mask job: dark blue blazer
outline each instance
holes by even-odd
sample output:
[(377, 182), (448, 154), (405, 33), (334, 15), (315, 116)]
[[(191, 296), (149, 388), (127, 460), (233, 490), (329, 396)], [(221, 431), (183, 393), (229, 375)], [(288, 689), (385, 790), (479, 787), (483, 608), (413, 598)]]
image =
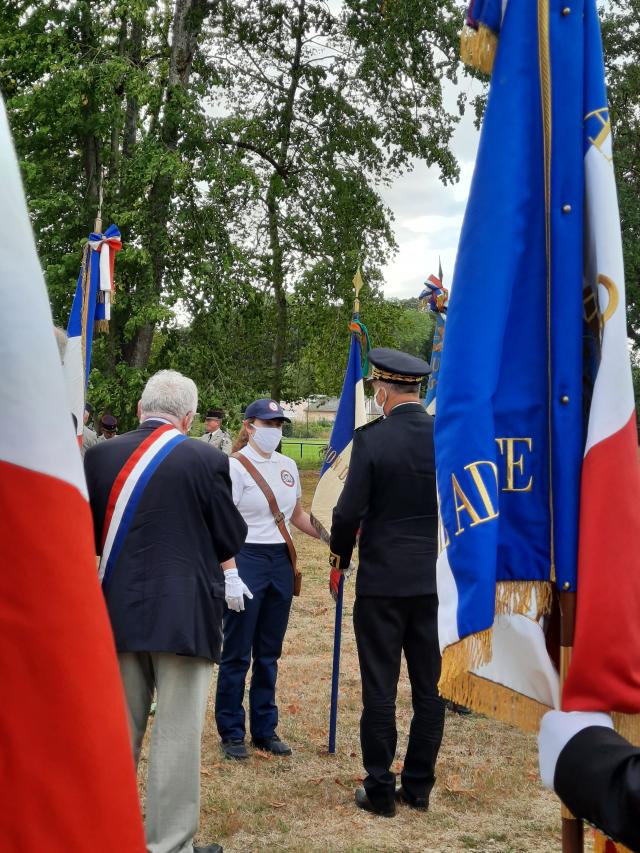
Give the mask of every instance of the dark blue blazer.
[[(168, 652), (219, 660), (221, 641), (221, 621), (224, 608), (224, 579), (220, 563), (235, 555), (243, 544), (248, 528), (232, 501), (228, 456), (201, 441), (190, 439), (179, 444), (158, 466), (142, 495), (126, 539), (104, 591), (118, 652)], [(137, 447), (161, 423), (149, 420), (135, 430), (94, 446), (87, 451), (84, 461), (94, 526), (96, 553), (100, 554), (104, 518), (111, 488), (121, 468)]]
[(393, 409), (388, 417), (375, 420), (355, 431), (349, 469), (344, 488), (333, 513), (330, 543), (333, 561), (340, 567), (348, 565), (360, 529), (358, 571), (356, 577), (356, 594), (363, 596), (414, 596), (436, 593), (437, 525), (437, 506), (433, 433), (433, 418), (427, 414), (421, 403), (408, 403)]

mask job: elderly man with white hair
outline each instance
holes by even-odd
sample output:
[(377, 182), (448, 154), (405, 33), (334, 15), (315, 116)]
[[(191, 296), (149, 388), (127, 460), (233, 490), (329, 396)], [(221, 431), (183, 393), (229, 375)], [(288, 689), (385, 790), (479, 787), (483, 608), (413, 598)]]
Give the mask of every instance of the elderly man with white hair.
[(197, 390), (193, 381), (172, 370), (162, 370), (149, 379), (138, 405), (139, 428), (89, 449), (84, 461), (93, 518), (97, 553), (100, 557), (99, 575), (111, 621), (129, 713), (133, 754), (137, 763), (155, 691), (157, 705), (150, 746), (145, 814), (145, 828), (148, 853), (217, 853), (223, 849), (217, 844), (193, 848), (193, 837), (197, 831), (199, 812), (201, 738), (213, 664), (220, 660), (225, 584), (221, 563), (236, 555), (244, 541), (247, 528), (232, 499), (228, 457), (186, 437), (197, 408)]

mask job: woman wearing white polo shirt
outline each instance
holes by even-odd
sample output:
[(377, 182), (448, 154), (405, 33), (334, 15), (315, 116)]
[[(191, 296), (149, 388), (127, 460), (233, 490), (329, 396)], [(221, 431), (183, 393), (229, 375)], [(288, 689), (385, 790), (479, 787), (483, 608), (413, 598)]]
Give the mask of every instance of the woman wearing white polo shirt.
[[(277, 735), (278, 710), (275, 701), (277, 667), (288, 622), (293, 593), (293, 570), (287, 546), (276, 524), (265, 495), (250, 474), (238, 460), (230, 457), (230, 471), (234, 502), (249, 527), (245, 543), (236, 558), (224, 563), (226, 596), (229, 607), (224, 619), (224, 639), (217, 684), (215, 715), (224, 753), (228, 758), (243, 759), (248, 757), (245, 741), (245, 714), (243, 704), (246, 674), (253, 659), (249, 697), (251, 738), (254, 746), (277, 755), (291, 755), (291, 749)], [(245, 456), (268, 483), (287, 524), (292, 524), (307, 535), (318, 538), (307, 513), (302, 509), (299, 473), (295, 461), (275, 451), (282, 437), (282, 424), (289, 420), (277, 402), (260, 398), (247, 406), (242, 430), (233, 450)]]

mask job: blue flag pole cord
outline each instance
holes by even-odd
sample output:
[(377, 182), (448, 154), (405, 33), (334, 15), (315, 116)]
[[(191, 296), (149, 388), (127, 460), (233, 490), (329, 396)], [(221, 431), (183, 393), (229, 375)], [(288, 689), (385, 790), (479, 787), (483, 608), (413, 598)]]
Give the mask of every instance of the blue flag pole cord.
[(340, 576), (336, 606), (334, 633), (334, 642), (332, 676), (328, 750), (329, 754), (335, 754), (336, 748), (337, 715), (340, 660), (341, 634), (344, 578), (344, 574)]

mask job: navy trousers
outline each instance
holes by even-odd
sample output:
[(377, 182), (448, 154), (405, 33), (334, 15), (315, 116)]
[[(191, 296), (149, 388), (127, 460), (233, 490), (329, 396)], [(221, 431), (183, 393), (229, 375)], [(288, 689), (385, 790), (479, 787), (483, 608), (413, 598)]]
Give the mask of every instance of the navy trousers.
[(278, 711), (275, 698), (278, 663), (288, 622), (293, 593), (293, 570), (285, 543), (272, 545), (245, 544), (236, 559), (239, 575), (252, 592), (253, 599), (246, 599), (244, 612), (227, 611), (224, 618), (222, 655), (218, 675), (215, 708), (216, 724), (222, 741), (245, 738), (245, 713), (243, 705), (246, 675), (253, 659), (249, 696), (251, 736), (255, 738), (267, 738), (274, 734), (278, 721)]

